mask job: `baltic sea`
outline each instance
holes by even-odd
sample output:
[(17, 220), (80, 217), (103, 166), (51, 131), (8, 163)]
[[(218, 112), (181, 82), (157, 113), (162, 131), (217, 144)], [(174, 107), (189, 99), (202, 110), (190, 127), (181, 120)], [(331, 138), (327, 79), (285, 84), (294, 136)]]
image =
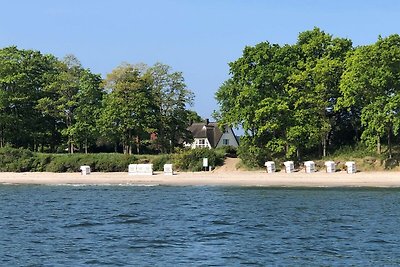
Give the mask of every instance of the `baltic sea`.
[(307, 189), (303, 188), (224, 187), (190, 186), (186, 187), (148, 186), (50, 186), (4, 185), (0, 187), (0, 266), (301, 266), (400, 266), (400, 189), (334, 188)]

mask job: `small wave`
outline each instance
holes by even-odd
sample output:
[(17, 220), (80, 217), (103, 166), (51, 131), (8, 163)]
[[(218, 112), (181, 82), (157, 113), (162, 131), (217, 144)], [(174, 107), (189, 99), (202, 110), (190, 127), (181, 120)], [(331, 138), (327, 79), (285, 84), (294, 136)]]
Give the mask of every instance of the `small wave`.
[(114, 259), (110, 261), (101, 260), (93, 259), (89, 259), (84, 262), (85, 265), (88, 265), (93, 266), (91, 265), (98, 266), (106, 266), (104, 265), (111, 266), (125, 266), (128, 264), (125, 262), (116, 262), (115, 259)]
[(126, 219), (128, 220), (123, 220), (115, 222), (115, 224), (148, 224), (148, 221), (145, 219)]
[(226, 231), (222, 231), (224, 232), (221, 232), (205, 234), (202, 235), (203, 238), (209, 238), (213, 239), (226, 238), (232, 236), (241, 235), (238, 233)]
[(14, 186), (23, 185), (19, 183), (5, 182), (1, 182), (0, 185), (9, 186)]
[(162, 186), (159, 184), (137, 184), (131, 183), (128, 183), (124, 184), (117, 184), (120, 186), (126, 186), (141, 187), (151, 187)]
[(148, 219), (139, 217), (136, 215), (126, 214), (122, 213), (124, 214), (119, 214), (113, 217), (117, 220), (112, 224), (148, 224)]
[(329, 223), (343, 223), (346, 221), (342, 218), (331, 218), (323, 220), (324, 222)]
[(46, 184), (43, 186), (56, 187), (82, 187), (94, 186), (96, 185), (92, 184), (76, 183), (61, 183), (57, 184)]
[(373, 240), (368, 240), (367, 243), (371, 243), (384, 244), (388, 244), (393, 243), (382, 239), (371, 239)]
[(340, 229), (345, 230), (353, 230), (354, 228), (354, 226), (352, 225), (340, 225)]
[(42, 228), (38, 229), (35, 229), (30, 232), (33, 234), (44, 234), (49, 232), (49, 229), (47, 228)]
[(116, 215), (113, 217), (122, 218), (135, 218), (136, 216), (137, 215), (125, 214), (127, 213), (123, 213), (121, 214)]
[(215, 220), (211, 222), (213, 223), (211, 224), (218, 225), (232, 225), (232, 223), (224, 220)]
[(118, 183), (120, 184), (110, 183), (93, 184), (89, 183), (61, 183), (57, 184), (47, 184), (44, 186), (49, 186), (72, 187), (105, 187), (118, 186), (124, 187), (122, 186), (137, 187), (149, 187), (160, 186), (160, 184), (145, 184), (125, 183)]
[(87, 227), (91, 227), (96, 226), (103, 225), (102, 223), (92, 222), (87, 221), (83, 222), (74, 224), (65, 225), (64, 228), (74, 228)]

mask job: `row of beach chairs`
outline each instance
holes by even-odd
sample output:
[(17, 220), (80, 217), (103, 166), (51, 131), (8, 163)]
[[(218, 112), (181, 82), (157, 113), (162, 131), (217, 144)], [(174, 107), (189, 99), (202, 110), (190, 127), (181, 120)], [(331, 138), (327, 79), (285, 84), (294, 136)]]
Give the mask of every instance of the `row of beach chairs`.
[[(129, 164), (128, 169), (128, 174), (131, 175), (153, 175), (153, 164)], [(164, 164), (164, 175), (173, 175), (173, 169), (172, 164)], [(89, 175), (91, 172), (90, 166), (80, 166), (81, 174), (84, 175)]]
[[(305, 163), (304, 161), (305, 172), (308, 173), (312, 173), (316, 171), (315, 165), (315, 161), (306, 161)], [(326, 161), (324, 165), (325, 165), (327, 174), (328, 173), (332, 173), (336, 172), (336, 163), (333, 161)], [(353, 161), (349, 161), (345, 163), (347, 173), (352, 174), (357, 172), (355, 162)], [(294, 168), (294, 162), (292, 161), (287, 161), (283, 163), (284, 165), (284, 169), (286, 173), (291, 173), (295, 171)], [(276, 172), (275, 162), (272, 161), (268, 161), (264, 163), (268, 173), (272, 173)]]

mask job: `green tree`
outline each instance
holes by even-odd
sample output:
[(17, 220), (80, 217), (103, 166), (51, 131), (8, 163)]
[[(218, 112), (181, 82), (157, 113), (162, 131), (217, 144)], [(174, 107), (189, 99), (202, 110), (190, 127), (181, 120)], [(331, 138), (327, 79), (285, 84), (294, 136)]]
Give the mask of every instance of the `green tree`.
[(88, 153), (88, 145), (94, 145), (99, 135), (98, 127), (96, 123), (101, 111), (101, 105), (104, 92), (101, 86), (102, 80), (100, 75), (93, 74), (88, 70), (82, 70), (79, 83), (79, 90), (76, 95), (76, 108), (74, 111), (74, 122), (69, 129), (70, 135), (74, 137), (75, 141), (82, 146), (83, 146), (85, 153)]
[(378, 41), (372, 45), (360, 47), (346, 60), (346, 70), (343, 75), (340, 87), (341, 92), (343, 96), (339, 100), (339, 107), (350, 109), (355, 107), (360, 110), (361, 121), (364, 128), (361, 138), (370, 147), (375, 146), (378, 153), (381, 153), (381, 142), (384, 137), (387, 137), (389, 149), (389, 156), (391, 156), (391, 135), (397, 135), (399, 130), (400, 90), (400, 35), (392, 35), (386, 38), (379, 37)]
[(66, 139), (67, 149), (69, 153), (73, 153), (79, 145), (83, 146), (87, 153), (87, 145), (89, 141), (93, 143), (97, 131), (95, 126), (96, 116), (98, 115), (102, 97), (102, 89), (100, 88), (101, 80), (100, 76), (91, 73), (89, 69), (84, 69), (78, 59), (72, 55), (67, 55), (62, 61), (58, 61), (56, 71), (49, 76), (49, 84), (43, 88), (42, 98), (38, 99), (36, 109), (40, 111), (43, 117), (50, 121), (50, 126), (56, 134), (59, 133)]
[(136, 146), (136, 151), (139, 155), (142, 139), (149, 139), (149, 134), (155, 130), (153, 127), (155, 123), (155, 107), (152, 90), (152, 78), (149, 72), (144, 71), (143, 68), (129, 64), (122, 64), (113, 70), (107, 77), (105, 81), (105, 88), (108, 92), (103, 101), (103, 108), (99, 123), (102, 128), (102, 133), (107, 137), (109, 141), (122, 143), (124, 153), (132, 153), (133, 146)]
[[(287, 147), (287, 128), (291, 121), (289, 105), (289, 97), (286, 85), (293, 68), (297, 61), (297, 53), (290, 45), (281, 46), (265, 42), (259, 44), (254, 47), (246, 47), (243, 52), (243, 56), (234, 62), (230, 63), (230, 70), (232, 77), (221, 86), (216, 94), (216, 98), (220, 106), (220, 115), (222, 123), (235, 127), (242, 127), (246, 135), (242, 140), (242, 145), (248, 147), (247, 151), (254, 151), (259, 155), (247, 156), (243, 158), (248, 158), (261, 157), (255, 161), (260, 162), (266, 159), (263, 157), (270, 157), (275, 154), (283, 153)], [(259, 153), (256, 151), (264, 151), (264, 153)]]
[(193, 123), (197, 122), (201, 122), (204, 121), (201, 117), (197, 112), (192, 110), (188, 110), (187, 113), (188, 113), (187, 120), (188, 118), (187, 124), (190, 125)]
[(40, 52), (31, 50), (20, 50), (13, 46), (4, 48), (0, 50), (0, 146), (4, 146), (7, 143), (18, 146), (31, 147), (35, 149), (40, 141), (43, 134), (47, 131), (40, 112), (35, 109), (37, 101), (42, 97), (43, 89), (49, 82), (49, 77), (55, 70), (55, 63), (58, 61), (52, 55), (42, 55)]
[(187, 130), (190, 113), (187, 109), (187, 107), (192, 105), (194, 96), (193, 92), (187, 89), (183, 76), (181, 72), (172, 72), (171, 67), (160, 63), (157, 63), (148, 70), (152, 78), (152, 89), (154, 97), (155, 105), (157, 109), (156, 116), (156, 122), (155, 126), (157, 135), (157, 146), (163, 153), (168, 152), (172, 152), (173, 148), (177, 145), (181, 139), (186, 139), (189, 133)]
[(53, 75), (51, 79), (51, 83), (46, 87), (44, 88), (46, 95), (38, 100), (37, 108), (46, 116), (53, 117), (56, 122), (61, 122), (58, 126), (63, 136), (67, 137), (67, 149), (69, 153), (73, 153), (75, 149), (75, 143), (73, 134), (71, 128), (74, 123), (74, 112), (78, 104), (77, 101), (77, 95), (79, 91), (81, 73), (83, 69), (80, 63), (76, 57), (72, 55), (68, 55), (63, 60), (58, 63), (58, 72)]
[(313, 30), (300, 33), (295, 47), (299, 54), (299, 58), (293, 72), (289, 78), (288, 89), (292, 113), (293, 123), (288, 130), (288, 138), (298, 152), (302, 148), (311, 148), (321, 144), (322, 150), (322, 155), (326, 156), (329, 137), (333, 127), (333, 117), (336, 116), (334, 109), (337, 100), (340, 95), (339, 89), (340, 79), (344, 69), (344, 60), (347, 54), (352, 48), (352, 44), (350, 40), (339, 38), (335, 38), (315, 27)]

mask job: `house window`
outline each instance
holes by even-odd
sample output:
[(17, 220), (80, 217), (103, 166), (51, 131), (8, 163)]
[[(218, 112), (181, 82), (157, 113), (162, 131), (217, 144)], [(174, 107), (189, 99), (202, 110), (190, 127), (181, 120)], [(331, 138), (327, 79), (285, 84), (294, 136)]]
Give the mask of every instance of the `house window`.
[(196, 146), (200, 148), (208, 147), (206, 146), (206, 142), (205, 139), (200, 139), (198, 140), (197, 141), (197, 145)]
[(223, 139), (223, 145), (229, 145), (229, 139)]

